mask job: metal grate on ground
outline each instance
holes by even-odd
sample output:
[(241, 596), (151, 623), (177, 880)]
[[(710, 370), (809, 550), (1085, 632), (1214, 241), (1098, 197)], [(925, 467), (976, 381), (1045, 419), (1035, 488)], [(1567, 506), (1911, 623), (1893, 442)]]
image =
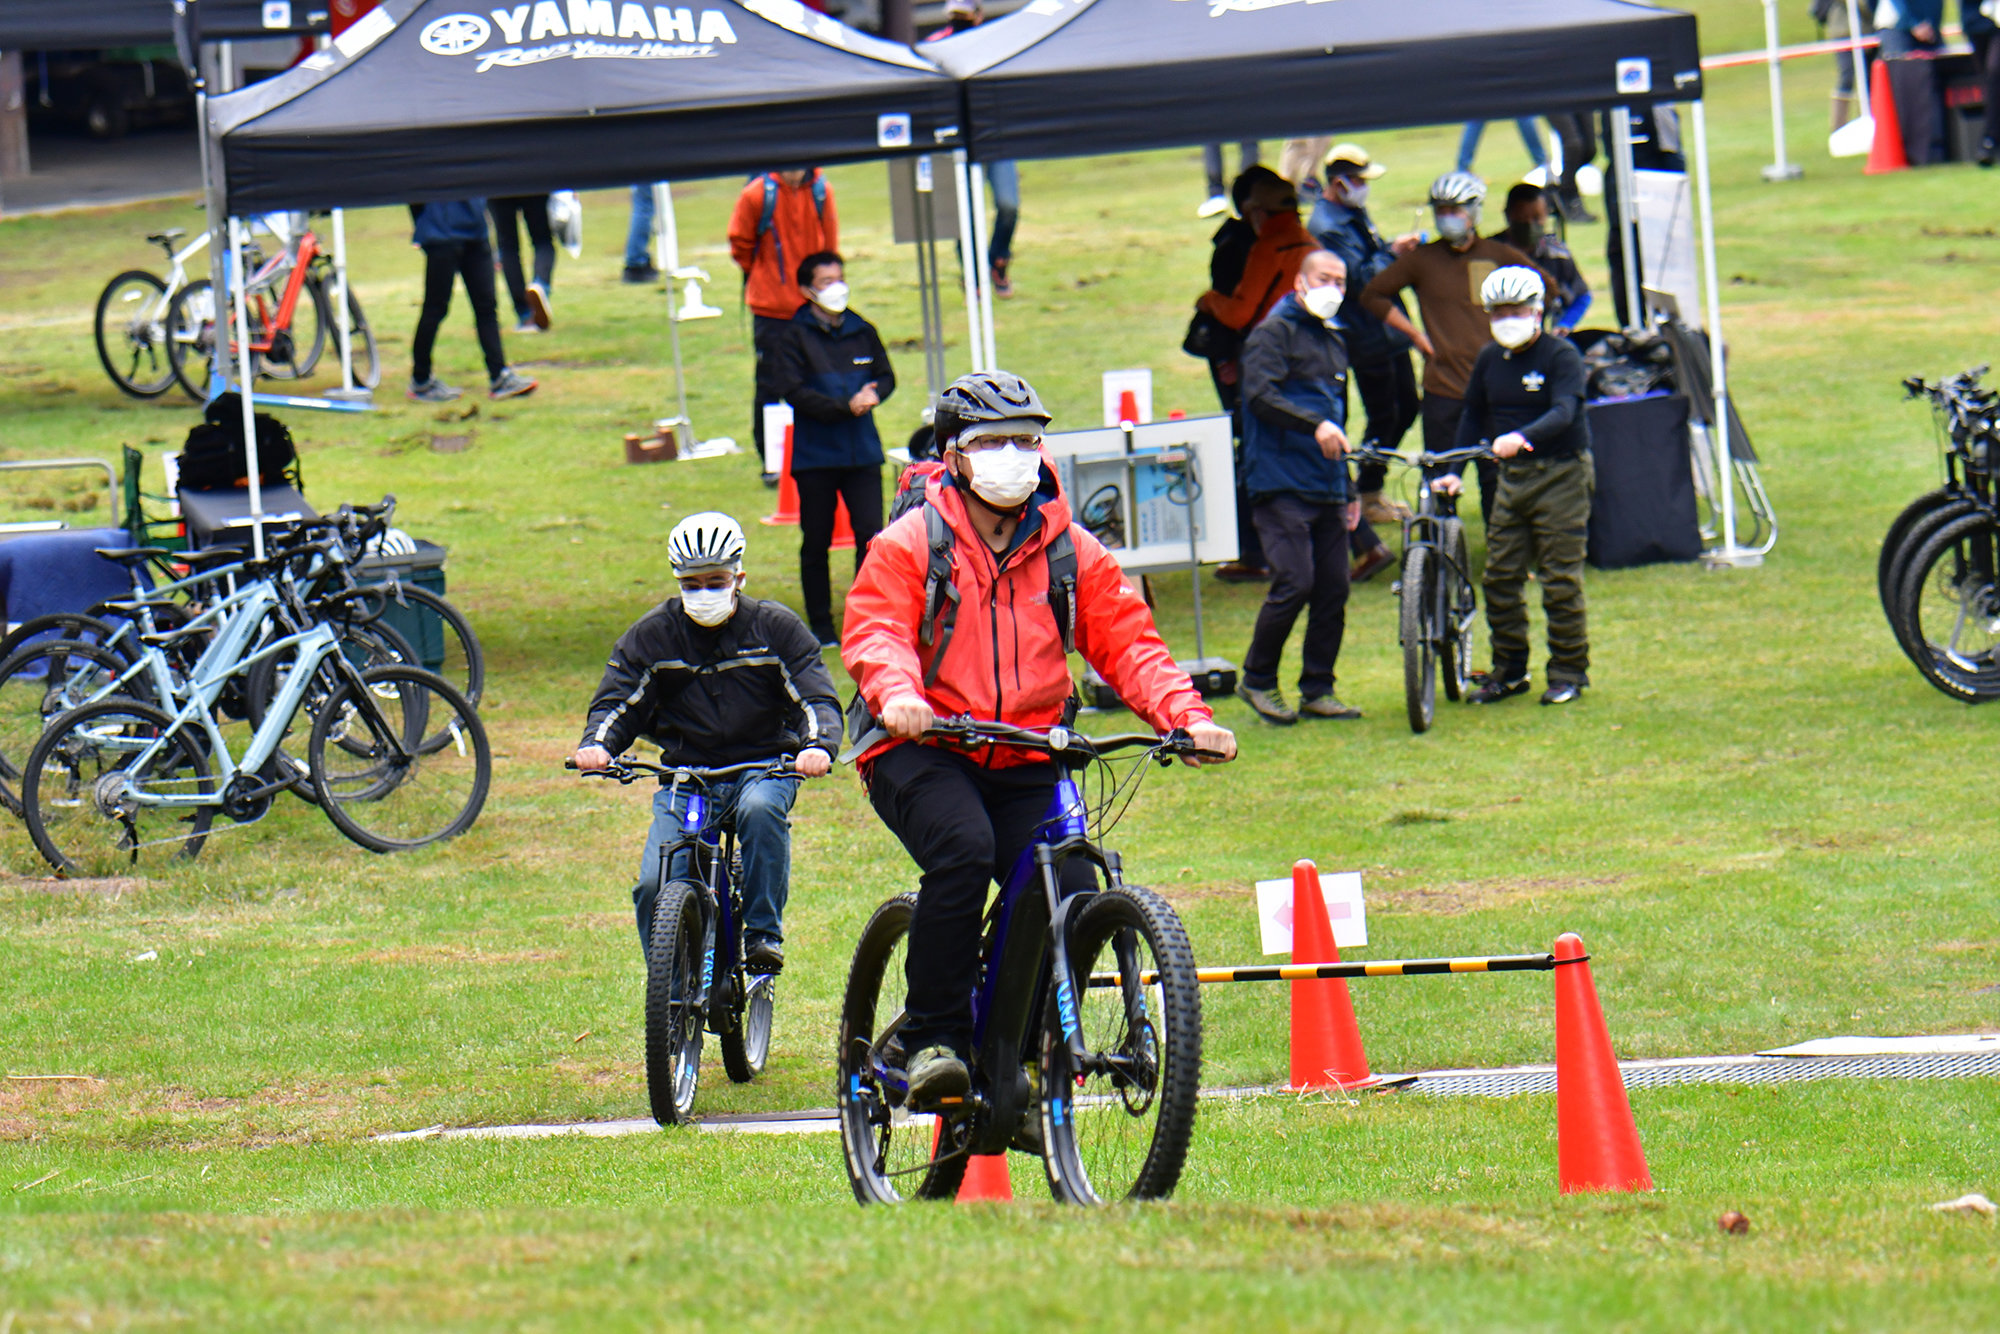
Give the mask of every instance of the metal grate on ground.
[[(1838, 1079), (1938, 1079), (2000, 1076), (2000, 1052), (1808, 1057), (1726, 1056), (1620, 1062), (1626, 1088), (1651, 1088), (1685, 1084), (1760, 1084)], [(1556, 1091), (1556, 1066), (1540, 1065), (1491, 1069), (1446, 1070), (1423, 1073), (1405, 1087), (1412, 1093), (1440, 1096), (1503, 1097)]]

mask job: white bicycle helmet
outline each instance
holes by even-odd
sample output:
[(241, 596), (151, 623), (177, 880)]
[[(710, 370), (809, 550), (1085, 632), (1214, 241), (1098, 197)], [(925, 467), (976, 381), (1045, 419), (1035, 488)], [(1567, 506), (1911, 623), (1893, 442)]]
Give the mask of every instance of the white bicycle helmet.
[(1488, 309), (1501, 306), (1528, 305), (1540, 307), (1544, 299), (1544, 285), (1541, 277), (1535, 270), (1522, 266), (1515, 265), (1495, 269), (1483, 281), (1480, 294), (1482, 305)]
[(1486, 195), (1486, 185), (1480, 178), (1468, 172), (1451, 172), (1437, 178), (1430, 189), (1429, 202), (1432, 207), (1462, 206), (1476, 212)]
[(705, 570), (740, 567), (746, 546), (744, 534), (736, 520), (722, 512), (706, 511), (687, 516), (674, 527), (669, 538), (669, 554), (674, 573), (678, 577)]

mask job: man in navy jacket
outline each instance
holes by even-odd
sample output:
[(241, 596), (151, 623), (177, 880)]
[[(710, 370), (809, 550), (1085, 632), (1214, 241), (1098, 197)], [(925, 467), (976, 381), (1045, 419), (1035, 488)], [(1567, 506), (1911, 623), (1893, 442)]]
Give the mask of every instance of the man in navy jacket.
[(844, 499), (854, 534), (857, 571), (883, 519), (881, 475), (884, 454), (872, 412), (894, 392), (895, 377), (877, 329), (847, 306), (849, 292), (840, 255), (826, 250), (805, 257), (795, 275), (806, 298), (776, 347), (773, 384), (794, 410), (791, 471), (799, 493), (801, 587), (808, 624), (825, 647), (839, 644), (832, 613), (828, 558), (839, 500)]
[(408, 397), (419, 402), (440, 403), (458, 399), (460, 391), (443, 383), (433, 374), (432, 355), (436, 337), (449, 306), (455, 280), (464, 280), (489, 378), (489, 397), (498, 400), (532, 393), (537, 384), (507, 366), (498, 323), (492, 248), (488, 237), (485, 199), (460, 199), (412, 204), (413, 242), (425, 252), (426, 266), (423, 302), (412, 346), (412, 376)]
[[(1268, 722), (1289, 725), (1299, 717), (1359, 719), (1360, 711), (1340, 703), (1334, 693), (1334, 669), (1344, 633), (1344, 611), (1349, 591), (1348, 539), (1360, 516), (1345, 465), (1348, 356), (1336, 323), (1346, 280), (1345, 264), (1332, 252), (1316, 249), (1304, 259), (1292, 291), (1251, 331), (1243, 350), (1245, 485), (1273, 580), (1255, 625), (1237, 694)], [(1308, 613), (1299, 681), (1301, 704), (1296, 712), (1285, 703), (1276, 678), (1284, 647), (1301, 609)]]

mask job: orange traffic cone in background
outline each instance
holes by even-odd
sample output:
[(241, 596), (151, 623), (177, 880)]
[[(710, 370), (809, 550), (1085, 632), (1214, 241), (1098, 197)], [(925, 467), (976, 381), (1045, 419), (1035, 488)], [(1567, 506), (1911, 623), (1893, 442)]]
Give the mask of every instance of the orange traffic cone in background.
[(1562, 1194), (1601, 1191), (1651, 1191), (1653, 1185), (1580, 936), (1565, 932), (1555, 943), (1555, 979), (1559, 1152), (1559, 1185)]
[[(1368, 1088), (1381, 1082), (1370, 1070), (1345, 980), (1316, 978), (1291, 981), (1290, 1086), (1295, 1089)], [(1340, 961), (1314, 861), (1302, 860), (1295, 864), (1293, 875), (1293, 962), (1316, 964)]]
[(1128, 422), (1136, 424), (1140, 421), (1135, 391), (1127, 389), (1120, 393), (1119, 420), (1121, 424)]
[(1873, 62), (1871, 76), (1871, 110), (1874, 122), (1874, 135), (1865, 168), (1865, 174), (1881, 174), (1909, 169), (1901, 127), (1886, 64), (1878, 59)]
[(785, 427), (778, 492), (778, 506), (776, 512), (763, 518), (761, 522), (767, 526), (797, 525), (799, 521), (799, 502), (797, 488), (792, 472), (793, 426), (789, 424)]
[(994, 1155), (969, 1155), (966, 1170), (956, 1197), (957, 1202), (1009, 1202), (1013, 1199), (1006, 1153)]
[(830, 543), (830, 549), (837, 550), (852, 549), (856, 544), (856, 540), (847, 508), (843, 496), (837, 496), (834, 531)]

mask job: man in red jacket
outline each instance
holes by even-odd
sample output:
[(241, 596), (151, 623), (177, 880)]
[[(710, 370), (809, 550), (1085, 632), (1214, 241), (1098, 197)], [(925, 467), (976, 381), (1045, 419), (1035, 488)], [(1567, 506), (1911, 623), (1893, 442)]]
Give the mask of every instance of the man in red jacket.
[[(741, 191), (727, 230), (732, 257), (745, 276), (744, 299), (753, 316), (755, 363), (753, 433), (760, 470), (763, 466), (765, 440), (762, 408), (783, 398), (773, 381), (772, 350), (805, 300), (793, 276), (802, 260), (820, 252), (838, 252), (838, 217), (831, 185), (815, 167), (767, 172), (752, 178)], [(766, 481), (775, 485), (775, 478), (766, 473)]]
[[(939, 715), (966, 715), (1030, 728), (1061, 724), (1073, 686), (1050, 582), (1051, 546), (1073, 545), (1076, 572), (1069, 611), (1074, 646), (1157, 731), (1186, 728), (1200, 748), (1233, 759), (1236, 739), (1220, 726), (1168, 652), (1141, 597), (1127, 585), (1114, 558), (1072, 518), (1040, 450), (1049, 415), (1019, 376), (977, 371), (954, 382), (941, 397), (934, 424), (948, 471), (927, 484), (925, 502), (878, 535), (846, 601), (842, 659), (888, 737), (859, 757), (871, 803), (923, 872), (908, 944), (906, 1020), (902, 1032), (912, 1104), (964, 1095), (982, 912), (989, 882), (1004, 876), (1046, 814), (1056, 777), (1045, 754), (996, 746), (973, 752), (925, 744), (920, 737)], [(951, 630), (920, 643), (930, 565), (927, 508), (936, 508), (953, 536), (951, 581), (958, 595)]]

